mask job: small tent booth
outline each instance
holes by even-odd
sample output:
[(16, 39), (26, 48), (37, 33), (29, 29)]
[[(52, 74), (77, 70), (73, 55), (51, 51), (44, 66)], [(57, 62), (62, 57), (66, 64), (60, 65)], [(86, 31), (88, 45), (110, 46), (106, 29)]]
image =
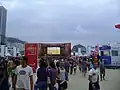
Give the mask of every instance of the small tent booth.
[(9, 53), (5, 53), (7, 54), (5, 56), (9, 57), (13, 56)]
[(9, 59), (13, 56), (9, 53), (6, 53), (5, 56), (8, 60)]

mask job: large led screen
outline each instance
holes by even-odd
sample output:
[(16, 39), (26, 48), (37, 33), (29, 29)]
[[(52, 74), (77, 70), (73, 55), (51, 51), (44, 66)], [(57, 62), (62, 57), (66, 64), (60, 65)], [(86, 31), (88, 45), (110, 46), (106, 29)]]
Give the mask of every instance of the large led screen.
[(52, 55), (60, 55), (60, 47), (47, 47), (47, 54)]

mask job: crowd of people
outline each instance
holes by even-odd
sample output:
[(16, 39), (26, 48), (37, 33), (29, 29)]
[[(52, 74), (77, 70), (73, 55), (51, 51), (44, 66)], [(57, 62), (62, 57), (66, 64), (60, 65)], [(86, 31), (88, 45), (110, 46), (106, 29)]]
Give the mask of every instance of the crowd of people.
[[(68, 87), (69, 79), (69, 75), (76, 75), (77, 69), (78, 67), (81, 74), (82, 72), (83, 78), (84, 76), (85, 78), (88, 71), (89, 89), (90, 90), (98, 90), (100, 89), (99, 80), (99, 75), (101, 80), (105, 80), (105, 69), (103, 61), (101, 59), (98, 63), (94, 63), (94, 61), (92, 57), (88, 57), (70, 58), (40, 58), (38, 67), (39, 66), (35, 74), (33, 72), (32, 67), (30, 67), (27, 63), (28, 60), (27, 57), (24, 56), (18, 60), (12, 59), (7, 62), (7, 67), (8, 77), (11, 77), (12, 79), (12, 84), (8, 83), (9, 88), (10, 87), (12, 87), (13, 90), (48, 90), (46, 89), (53, 90), (66, 90)], [(100, 69), (100, 76), (98, 73), (98, 66)], [(36, 74), (37, 79), (38, 80), (34, 81), (36, 79), (33, 79)], [(0, 90), (2, 90), (1, 88)]]

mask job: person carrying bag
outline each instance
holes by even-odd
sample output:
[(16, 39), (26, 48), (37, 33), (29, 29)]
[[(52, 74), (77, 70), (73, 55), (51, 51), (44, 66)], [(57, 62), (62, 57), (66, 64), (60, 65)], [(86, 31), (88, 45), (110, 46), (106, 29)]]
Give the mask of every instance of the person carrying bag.
[(59, 79), (59, 90), (66, 90), (68, 87), (67, 81), (68, 79), (67, 73), (64, 67), (62, 67), (60, 68)]

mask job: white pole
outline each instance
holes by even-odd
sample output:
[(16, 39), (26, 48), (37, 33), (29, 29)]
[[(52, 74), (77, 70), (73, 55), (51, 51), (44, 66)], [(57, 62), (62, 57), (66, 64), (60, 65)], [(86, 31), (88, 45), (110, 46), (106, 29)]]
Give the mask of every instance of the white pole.
[(1, 56), (4, 57), (5, 55), (5, 45), (1, 45)]
[(81, 48), (78, 48), (78, 55), (81, 55)]
[(16, 47), (13, 47), (13, 57), (16, 57), (17, 51)]
[(8, 53), (8, 47), (5, 47), (5, 57)]

